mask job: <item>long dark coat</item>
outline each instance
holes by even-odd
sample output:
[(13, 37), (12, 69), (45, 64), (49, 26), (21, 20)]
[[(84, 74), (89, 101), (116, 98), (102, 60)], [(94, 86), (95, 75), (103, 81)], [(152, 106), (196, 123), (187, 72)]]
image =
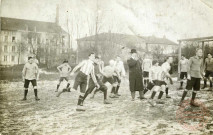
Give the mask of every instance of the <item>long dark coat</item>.
[(143, 90), (143, 85), (142, 70), (141, 63), (138, 59), (137, 61), (132, 58), (131, 58), (127, 60), (127, 62), (129, 69), (129, 79), (130, 91), (139, 91)]

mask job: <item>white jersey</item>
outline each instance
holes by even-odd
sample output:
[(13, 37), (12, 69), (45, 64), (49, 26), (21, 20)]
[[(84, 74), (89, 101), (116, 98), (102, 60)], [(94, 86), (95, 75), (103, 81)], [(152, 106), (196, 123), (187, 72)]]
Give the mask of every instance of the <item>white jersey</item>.
[(120, 75), (125, 76), (126, 74), (123, 62), (121, 61), (117, 62), (115, 64), (115, 71), (120, 74)]
[(151, 70), (152, 64), (152, 60), (150, 59), (144, 59), (143, 62), (142, 67), (143, 71), (145, 71), (149, 72), (150, 68)]
[(187, 72), (188, 64), (188, 59), (183, 59), (185, 60), (180, 60), (179, 63), (179, 72)]
[(87, 75), (91, 74), (92, 71), (94, 71), (94, 62), (91, 60), (85, 60), (81, 62), (83, 63), (83, 65), (80, 70), (82, 72)]
[(105, 68), (104, 66), (103, 73), (104, 71), (104, 76), (108, 78), (109, 77), (113, 77), (111, 76), (115, 75), (115, 68), (111, 66), (106, 66)]
[(153, 66), (150, 70), (149, 75), (149, 79), (152, 80), (159, 80), (163, 81), (165, 77), (165, 76), (164, 72), (161, 66)]
[(70, 68), (69, 64), (65, 63), (57, 67), (61, 72), (60, 73), (60, 77), (68, 77), (69, 75), (70, 70), (71, 72), (71, 66)]
[(38, 74), (38, 68), (37, 64), (33, 63), (32, 64), (28, 63), (27, 62), (24, 66), (22, 73), (23, 73), (25, 79), (29, 80), (33, 80), (36, 79), (36, 74)]
[(168, 75), (171, 68), (171, 66), (168, 62), (164, 62), (161, 66), (163, 71)]

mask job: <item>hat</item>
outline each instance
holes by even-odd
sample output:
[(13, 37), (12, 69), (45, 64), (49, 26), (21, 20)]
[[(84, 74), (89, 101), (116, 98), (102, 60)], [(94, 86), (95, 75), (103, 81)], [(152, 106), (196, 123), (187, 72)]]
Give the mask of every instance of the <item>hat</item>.
[(131, 52), (129, 53), (137, 53), (136, 49), (131, 49)]

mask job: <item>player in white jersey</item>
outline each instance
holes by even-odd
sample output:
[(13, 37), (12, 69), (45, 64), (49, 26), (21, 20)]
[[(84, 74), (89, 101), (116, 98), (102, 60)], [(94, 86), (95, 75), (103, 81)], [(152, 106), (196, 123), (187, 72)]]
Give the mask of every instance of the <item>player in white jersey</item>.
[(183, 80), (186, 79), (187, 79), (187, 73), (188, 59), (185, 58), (185, 56), (182, 56), (181, 59), (178, 64), (178, 71), (180, 79), (180, 85), (179, 89), (183, 89)]
[(35, 99), (36, 100), (40, 100), (37, 95), (37, 81), (39, 78), (39, 71), (38, 67), (36, 63), (34, 63), (34, 61), (32, 57), (28, 57), (28, 61), (24, 66), (22, 73), (22, 77), (23, 77), (25, 92), (24, 90), (24, 98), (21, 100), (27, 100), (27, 96), (29, 84), (32, 83), (34, 89)]
[[(86, 90), (87, 84), (87, 80), (90, 74), (94, 80), (96, 86), (98, 86), (97, 80), (96, 79), (94, 75), (94, 68), (95, 54), (93, 53), (91, 53), (88, 60), (85, 60), (80, 63), (74, 68), (70, 74), (70, 76), (73, 76), (75, 72), (76, 72), (79, 68), (80, 70), (76, 76), (75, 79), (73, 87), (74, 90), (77, 90), (78, 88), (79, 85), (80, 87), (80, 97), (84, 97), (83, 96)], [(71, 88), (68, 85), (65, 90), (64, 88), (63, 91), (58, 93), (57, 97), (59, 97), (61, 93), (66, 91), (70, 91)]]
[[(162, 67), (162, 69), (164, 72), (166, 76), (167, 80), (166, 79), (167, 85), (169, 80), (171, 84), (173, 84), (170, 73), (169, 72), (171, 69), (171, 63), (173, 62), (173, 58), (171, 57), (167, 57), (165, 62), (163, 63), (161, 67)], [(165, 91), (166, 93), (166, 98), (171, 98), (168, 94), (168, 88), (169, 90), (168, 86), (168, 84)]]
[[(109, 83), (112, 85), (111, 93), (109, 97), (112, 98), (117, 98), (119, 97), (115, 94), (117, 85), (118, 85), (118, 80), (120, 77), (119, 75), (115, 70), (115, 62), (114, 60), (110, 60), (109, 63), (109, 65), (104, 67), (103, 70), (100, 71), (103, 76), (102, 82), (105, 84), (108, 82)], [(97, 91), (95, 91), (92, 97), (94, 98), (94, 94), (95, 95)], [(114, 77), (116, 76), (119, 76), (118, 78)]]
[(69, 65), (67, 60), (64, 60), (63, 64), (62, 64), (59, 66), (57, 68), (60, 74), (60, 78), (58, 84), (57, 83), (57, 88), (55, 92), (58, 92), (58, 90), (62, 81), (64, 80), (67, 81), (67, 85), (69, 85), (66, 87), (70, 87), (68, 86), (70, 85), (68, 81), (69, 81), (69, 73), (71, 72), (71, 68), (70, 65)]
[(147, 91), (147, 88), (146, 90), (149, 80), (149, 72), (152, 66), (152, 62), (151, 55), (145, 54), (142, 64), (143, 77), (145, 89), (144, 92), (145, 94), (146, 92), (145, 91)]
[(147, 88), (148, 90), (152, 90), (152, 93), (150, 99), (148, 101), (153, 107), (154, 105), (153, 100), (157, 92), (159, 91), (158, 99), (157, 103), (164, 103), (161, 100), (163, 94), (166, 88), (166, 82), (164, 81), (165, 77), (165, 75), (164, 71), (163, 71), (161, 66), (159, 66), (159, 62), (155, 60), (154, 59), (152, 63), (153, 65), (151, 69), (150, 70), (149, 75), (149, 79), (150, 83), (149, 81)]
[(120, 57), (121, 56), (117, 56), (116, 58), (115, 65), (115, 70), (117, 74), (115, 74), (115, 78), (117, 79), (118, 83), (117, 87), (116, 88), (115, 94), (118, 96), (120, 96), (120, 94), (118, 94), (118, 90), (119, 90), (121, 82), (121, 77), (125, 77), (126, 75), (126, 74), (123, 62)]

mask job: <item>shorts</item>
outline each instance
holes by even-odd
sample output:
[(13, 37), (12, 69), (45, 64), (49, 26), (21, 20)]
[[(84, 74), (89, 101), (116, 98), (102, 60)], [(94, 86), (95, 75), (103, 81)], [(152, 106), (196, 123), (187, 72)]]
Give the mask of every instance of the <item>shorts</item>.
[(113, 76), (113, 77), (117, 83), (118, 82), (120, 85), (121, 81), (117, 76)]
[(180, 79), (184, 79), (184, 77), (187, 78), (187, 72), (181, 72), (180, 75)]
[[(92, 78), (90, 77), (87, 91), (90, 93), (93, 91), (96, 86)], [(98, 83), (100, 87), (99, 90), (103, 91), (107, 90), (107, 88), (99, 78), (99, 77), (96, 76), (97, 82)]]
[(145, 78), (149, 77), (149, 72), (147, 71), (143, 71), (143, 77)]
[(211, 71), (206, 70), (205, 75), (206, 78), (211, 77), (209, 76), (213, 77), (213, 72)]
[(68, 83), (69, 78), (67, 77), (60, 77), (59, 82), (63, 82), (61, 81), (66, 80)]
[(191, 80), (187, 80), (186, 90), (187, 89), (188, 90), (192, 90), (193, 87), (193, 90), (198, 91), (200, 90), (200, 82), (201, 78), (197, 78), (191, 77)]
[(154, 86), (159, 86), (166, 85), (168, 84), (164, 81), (157, 80), (153, 80), (153, 83), (149, 82), (147, 88), (147, 89), (151, 90)]
[(81, 93), (85, 93), (87, 85), (87, 75), (80, 71), (77, 75), (75, 79), (74, 86), (73, 87), (76, 91), (78, 88), (79, 85), (80, 87), (80, 91)]
[(113, 77), (106, 77), (104, 76), (102, 81), (103, 83), (110, 82), (108, 83), (112, 84), (116, 83), (116, 79), (113, 75)]
[(37, 86), (37, 82), (36, 79), (32, 80), (29, 80), (25, 79), (24, 86), (24, 88), (28, 88), (30, 83), (31, 82), (33, 86), (33, 87)]

